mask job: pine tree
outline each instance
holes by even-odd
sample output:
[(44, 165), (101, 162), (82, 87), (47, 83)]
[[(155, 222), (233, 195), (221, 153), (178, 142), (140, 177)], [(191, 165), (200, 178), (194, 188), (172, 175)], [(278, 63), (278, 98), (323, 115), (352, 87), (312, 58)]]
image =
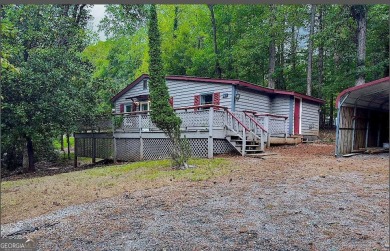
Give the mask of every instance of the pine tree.
[(165, 77), (161, 55), (161, 42), (157, 18), (156, 6), (152, 3), (150, 10), (150, 17), (148, 34), (149, 40), (149, 52), (150, 60), (149, 67), (150, 83), (149, 85), (150, 89), (151, 111), (150, 113), (153, 123), (167, 135), (173, 143), (172, 156), (174, 167), (182, 169), (188, 167), (187, 162), (189, 155), (188, 143), (186, 139), (181, 139), (180, 132), (181, 119), (177, 117), (173, 109), (169, 103), (169, 95), (168, 88), (165, 81)]

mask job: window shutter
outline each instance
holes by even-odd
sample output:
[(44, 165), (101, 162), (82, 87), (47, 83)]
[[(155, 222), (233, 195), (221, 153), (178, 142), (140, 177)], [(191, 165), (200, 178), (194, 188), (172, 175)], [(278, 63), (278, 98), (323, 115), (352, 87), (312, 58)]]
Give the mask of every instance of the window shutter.
[[(220, 105), (220, 92), (217, 92), (213, 93), (213, 104), (216, 105)], [(215, 107), (214, 110), (219, 110), (219, 108)]]
[(135, 112), (137, 109), (137, 105), (134, 101), (132, 104), (132, 112)]
[(169, 103), (171, 106), (172, 108), (173, 106), (173, 97), (170, 97), (169, 99)]
[(120, 104), (120, 113), (124, 113), (124, 104)]
[[(194, 106), (199, 106), (200, 104), (200, 95), (194, 95)], [(195, 108), (194, 111), (197, 111), (197, 108)]]

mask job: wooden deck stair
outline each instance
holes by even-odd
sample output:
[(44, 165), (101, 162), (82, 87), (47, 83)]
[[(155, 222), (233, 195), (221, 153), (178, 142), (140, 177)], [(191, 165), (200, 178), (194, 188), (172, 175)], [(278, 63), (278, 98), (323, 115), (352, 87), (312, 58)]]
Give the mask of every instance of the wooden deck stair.
[[(245, 140), (245, 155), (249, 154), (253, 154), (262, 153), (264, 152), (261, 147), (261, 142), (258, 140), (251, 139), (251, 138), (248, 134)], [(228, 136), (227, 139), (234, 148), (242, 155), (243, 141), (242, 137), (238, 136)]]

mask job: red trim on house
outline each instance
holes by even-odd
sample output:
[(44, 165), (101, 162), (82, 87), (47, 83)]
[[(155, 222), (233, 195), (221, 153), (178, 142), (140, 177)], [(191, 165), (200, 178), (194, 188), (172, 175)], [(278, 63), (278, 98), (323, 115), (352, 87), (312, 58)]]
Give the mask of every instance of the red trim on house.
[(126, 92), (132, 88), (137, 84), (143, 80), (145, 78), (149, 76), (147, 74), (143, 74), (135, 80), (130, 84), (127, 86), (113, 97), (111, 98), (111, 102), (115, 102), (118, 98), (125, 94)]
[(343, 96), (347, 93), (357, 90), (361, 89), (378, 84), (388, 81), (390, 81), (390, 76), (383, 78), (372, 81), (358, 86), (354, 86), (344, 90), (337, 96), (336, 101), (336, 108), (339, 108), (339, 102), (342, 96)]
[[(173, 75), (171, 76), (166, 76), (166, 80), (179, 80), (184, 81), (205, 82), (223, 84), (235, 85), (248, 88), (250, 89), (268, 93), (270, 94), (274, 94), (287, 95), (301, 98), (307, 100), (322, 104), (326, 103), (324, 100), (302, 94), (297, 92), (289, 91), (277, 90), (265, 87), (255, 85), (251, 83), (244, 81), (238, 80), (218, 79), (205, 77), (179, 76)], [(142, 75), (130, 84), (111, 99), (112, 102), (116, 101), (117, 99), (133, 87), (144, 79), (150, 77), (146, 74), (142, 74)]]

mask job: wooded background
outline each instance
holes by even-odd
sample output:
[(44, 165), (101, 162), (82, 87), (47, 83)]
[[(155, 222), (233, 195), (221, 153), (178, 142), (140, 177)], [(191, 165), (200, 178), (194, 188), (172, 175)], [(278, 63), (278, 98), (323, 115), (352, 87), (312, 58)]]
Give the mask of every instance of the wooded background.
[[(321, 125), (332, 124), (334, 101), (338, 93), (345, 88), (389, 75), (389, 5), (267, 5), (157, 5), (158, 24), (161, 35), (162, 60), (166, 75), (184, 75), (245, 80), (258, 85), (295, 91), (321, 98), (327, 101), (321, 113)], [(140, 75), (149, 71), (147, 26), (149, 5), (106, 5), (106, 15), (100, 23), (100, 28), (107, 36), (107, 41), (98, 41), (97, 36), (90, 28), (90, 12), (92, 5), (1, 5), (1, 43), (2, 121), (1, 126), (2, 140), (1, 144), (3, 157), (10, 167), (19, 165), (24, 151), (31, 164), (36, 160), (48, 158), (53, 148), (51, 142), (60, 135), (73, 132), (85, 121), (90, 121), (97, 117), (111, 112), (110, 98)]]

